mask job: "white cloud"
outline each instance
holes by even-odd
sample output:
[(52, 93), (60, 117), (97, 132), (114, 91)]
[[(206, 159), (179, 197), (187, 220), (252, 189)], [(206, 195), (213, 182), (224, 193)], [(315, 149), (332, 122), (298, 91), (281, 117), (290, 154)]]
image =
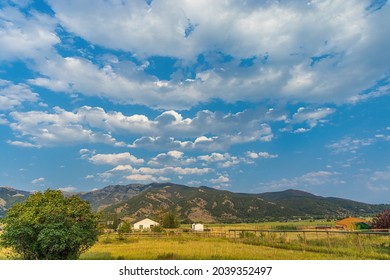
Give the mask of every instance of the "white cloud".
[(63, 192), (67, 192), (71, 193), (72, 192), (76, 192), (77, 190), (77, 188), (72, 186), (66, 186), (68, 187), (64, 187), (57, 189)]
[(335, 142), (327, 146), (330, 149), (335, 153), (347, 153), (345, 152), (355, 153), (360, 149), (371, 145), (374, 143), (375, 139), (370, 138), (364, 139), (353, 139), (349, 137), (344, 137), (344, 138), (337, 142)]
[(204, 176), (213, 172), (212, 168), (185, 167), (176, 166), (178, 167), (169, 166), (160, 168), (154, 168), (146, 167), (134, 168), (133, 166), (126, 164), (128, 165), (119, 165), (111, 169), (101, 173), (96, 174), (95, 178), (99, 178), (104, 181), (108, 181), (114, 178), (120, 178), (127, 181), (141, 181), (148, 182), (152, 181), (157, 182), (162, 182), (171, 181), (170, 177), (173, 176), (184, 178), (184, 176)]
[(140, 174), (132, 174), (125, 177), (127, 180), (134, 181), (151, 182), (156, 182), (157, 180), (154, 176), (150, 175)]
[[(144, 1), (121, 2), (99, 1), (70, 1), (49, 1), (57, 19), (65, 29), (92, 43), (112, 49), (129, 52), (139, 59), (142, 65), (129, 65), (127, 73), (114, 65), (124, 65), (117, 61), (98, 66), (87, 60), (75, 57), (60, 58), (52, 56), (45, 62), (38, 62), (37, 69), (46, 77), (40, 77), (33, 82), (57, 90), (78, 92), (88, 96), (97, 96), (128, 104), (143, 104), (150, 107), (169, 108), (188, 108), (217, 98), (232, 103), (240, 100), (257, 102), (266, 99), (277, 99), (321, 103), (340, 103), (349, 102), (358, 95), (361, 100), (363, 91), (372, 87), (387, 72), (390, 55), (380, 50), (390, 49), (390, 30), (381, 28), (390, 24), (388, 14), (389, 4), (374, 12), (368, 12), (369, 1), (316, 1), (307, 6), (299, 2), (264, 1), (238, 2), (233, 0), (213, 3), (203, 1), (155, 0), (150, 6)], [(178, 59), (178, 70), (170, 81), (162, 81), (141, 72), (149, 65), (148, 59), (153, 56), (166, 56)], [(195, 77), (182, 74), (184, 68), (196, 65), (198, 55), (202, 55), (210, 67), (197, 72)], [(253, 66), (240, 68), (241, 59), (253, 58)], [(223, 55), (232, 56), (230, 60), (223, 59)]]
[(376, 192), (389, 192), (390, 190), (390, 166), (388, 166), (387, 169), (373, 172), (370, 175), (367, 181), (366, 185), (369, 190)]
[(374, 181), (390, 181), (390, 168), (389, 166), (388, 170), (382, 171), (377, 171), (371, 176), (371, 180)]
[(144, 159), (139, 159), (133, 155), (132, 155), (128, 152), (123, 152), (125, 153), (109, 154), (96, 154), (90, 157), (88, 160), (94, 164), (99, 165), (105, 164), (109, 165), (113, 165), (134, 164), (140, 164), (144, 163)]
[(148, 174), (159, 175), (173, 173), (171, 174), (182, 175), (204, 175), (211, 172), (213, 170), (209, 168), (188, 167), (182, 168), (184, 167), (172, 167), (156, 168), (142, 167), (138, 169), (133, 169), (133, 173)]
[(316, 126), (319, 120), (320, 120), (335, 112), (335, 109), (329, 108), (321, 108), (313, 110), (310, 110), (306, 108), (302, 107), (301, 106), (293, 116), (293, 120), (291, 120), (295, 123), (298, 123), (307, 122), (310, 128), (312, 128)]
[(44, 182), (45, 182), (45, 178), (43, 177), (39, 177), (41, 178), (37, 178), (31, 181), (31, 183), (35, 185), (36, 184), (40, 184)]
[[(290, 125), (286, 128), (282, 129), (282, 131), (293, 131), (293, 133), (304, 133), (309, 131), (318, 125), (327, 122), (325, 118), (337, 111), (333, 108), (319, 108), (315, 109), (300, 107), (297, 112), (292, 115), (291, 119), (286, 119), (285, 122)], [(296, 126), (300, 126), (297, 129)], [(304, 125), (306, 127), (301, 127)]]
[(125, 176), (125, 179), (132, 182), (134, 182), (132, 181), (148, 183), (153, 182), (166, 182), (170, 181), (170, 178), (162, 176), (157, 177), (151, 176), (153, 175), (137, 174), (133, 174), (131, 175)]
[(79, 93), (86, 96), (98, 97), (107, 99), (116, 103), (129, 104), (140, 104), (155, 108), (175, 108), (180, 109), (192, 107), (202, 100), (206, 101), (207, 97), (202, 95), (199, 89), (195, 89), (192, 84), (185, 82), (177, 84), (171, 81), (162, 83), (155, 78), (139, 72), (135, 64), (126, 67), (129, 73), (133, 73), (130, 78), (117, 72), (113, 65), (105, 65), (101, 67), (86, 59), (78, 57), (61, 57), (56, 55), (48, 59), (37, 64), (37, 70), (44, 76), (29, 80), (30, 84), (48, 88), (53, 91), (70, 93)]
[(276, 158), (279, 156), (276, 154), (270, 154), (267, 152), (261, 152), (255, 153), (257, 152), (251, 152), (249, 151), (245, 154), (251, 159), (259, 159), (263, 158), (268, 159)]
[(41, 146), (40, 145), (36, 145), (28, 142), (18, 141), (12, 141), (8, 140), (7, 143), (10, 145), (26, 148), (41, 148)]
[(219, 178), (209, 180), (212, 184), (216, 184), (225, 183), (229, 182), (231, 180), (226, 176), (222, 176), (222, 175), (218, 177)]
[[(259, 141), (266, 142), (273, 138), (272, 130), (267, 121), (273, 121), (273, 116), (263, 109), (247, 110), (233, 114), (225, 114), (221, 112), (200, 111), (192, 118), (184, 118), (178, 113), (174, 111), (163, 112), (152, 121), (144, 115), (136, 115), (126, 116), (119, 112), (105, 112), (102, 108), (83, 106), (75, 111), (71, 112), (55, 106), (52, 113), (42, 111), (14, 112), (10, 114), (14, 121), (9, 125), (15, 132), (27, 139), (30, 144), (43, 146), (70, 145), (81, 143), (103, 143), (120, 147), (138, 147), (153, 149), (176, 151), (176, 154), (168, 155), (173, 157), (178, 156), (181, 150), (189, 149), (208, 150), (222, 150), (236, 144)], [(116, 140), (113, 134), (120, 136), (135, 137), (133, 143), (129, 144)], [(203, 135), (214, 135), (209, 137)]]
[(378, 134), (374, 136), (376, 137), (375, 138), (379, 140), (383, 140), (389, 142), (390, 142), (390, 135)]
[(281, 190), (289, 188), (300, 188), (305, 187), (318, 186), (326, 184), (342, 184), (345, 182), (339, 178), (339, 172), (321, 171), (313, 171), (315, 172), (310, 172), (298, 177), (290, 178), (284, 178), (279, 180), (275, 180), (270, 182), (266, 182), (259, 184), (269, 190)]
[(34, 103), (39, 100), (37, 93), (32, 92), (28, 86), (24, 84), (13, 84), (12, 82), (0, 79), (0, 110), (11, 110), (21, 105), (26, 102)]
[(70, 85), (63, 81), (56, 81), (50, 80), (46, 78), (38, 78), (34, 79), (29, 79), (28, 81), (31, 85), (43, 87), (53, 91), (62, 92), (71, 92), (71, 88)]
[(26, 16), (16, 8), (5, 5), (0, 10), (0, 16), (1, 20), (0, 25), (0, 46), (1, 44), (0, 60), (29, 59), (40, 59), (49, 53), (54, 45), (60, 42), (59, 38), (55, 33), (56, 20), (47, 15), (39, 13), (35, 10), (30, 13)]
[(5, 125), (9, 124), (9, 121), (6, 119), (4, 114), (0, 114), (0, 125)]
[(198, 156), (198, 159), (204, 161), (208, 163), (216, 162), (229, 160), (231, 158), (230, 154), (226, 153), (225, 154), (217, 153), (213, 153), (210, 155), (204, 155)]
[(175, 151), (175, 150), (173, 151), (169, 151), (167, 154), (167, 155), (173, 157), (171, 158), (179, 159), (183, 157), (184, 153), (179, 151)]
[(179, 151), (174, 150), (166, 153), (161, 153), (151, 159), (148, 163), (148, 165), (155, 166), (178, 166), (187, 165), (191, 164), (196, 163), (196, 159), (189, 157), (185, 156), (184, 153)]
[[(60, 108), (54, 107), (55, 113), (51, 114), (46, 112), (39, 111), (21, 112), (13, 112), (9, 115), (16, 121), (10, 124), (13, 131), (26, 138), (28, 141), (24, 141), (26, 146), (48, 146), (69, 145), (73, 145), (81, 143), (103, 143), (120, 147), (126, 146), (126, 144), (117, 140), (108, 133), (94, 131), (88, 127), (84, 127), (80, 122), (77, 115), (71, 112), (68, 112)], [(12, 141), (11, 144), (16, 142)]]

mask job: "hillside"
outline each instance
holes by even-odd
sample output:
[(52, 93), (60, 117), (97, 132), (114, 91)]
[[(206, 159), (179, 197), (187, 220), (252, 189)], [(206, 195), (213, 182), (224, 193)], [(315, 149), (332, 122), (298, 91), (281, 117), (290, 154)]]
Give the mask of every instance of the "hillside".
[(284, 206), (312, 216), (328, 216), (333, 217), (356, 216), (362, 216), (373, 215), (389, 207), (389, 205), (373, 205), (354, 201), (346, 199), (327, 197), (316, 196), (306, 192), (295, 190), (286, 190), (286, 191), (258, 194), (265, 199), (282, 205)]
[(148, 187), (147, 185), (135, 184), (130, 184), (126, 185), (111, 185), (98, 190), (93, 191), (84, 193), (76, 194), (81, 198), (88, 201), (93, 209), (97, 211), (102, 210), (107, 207), (113, 204), (122, 202), (146, 190)]
[(344, 217), (350, 215), (372, 215), (390, 206), (382, 205), (372, 205), (343, 199), (325, 198), (301, 191), (291, 190), (280, 192), (257, 194), (251, 194), (235, 193), (213, 189), (207, 187), (193, 188), (181, 185), (166, 183), (168, 184), (151, 184), (146, 191), (121, 203), (116, 204), (106, 208), (106, 212), (114, 212), (121, 216), (131, 217), (135, 219), (147, 216), (156, 217), (169, 210), (176, 210), (182, 220), (209, 222), (246, 222), (276, 220), (288, 219), (296, 217), (306, 218), (313, 217)]
[(181, 185), (171, 184), (151, 184), (146, 192), (144, 192), (126, 201), (106, 208), (105, 212), (115, 212), (121, 216), (127, 216), (135, 219), (147, 216), (158, 216), (169, 210), (176, 210), (182, 220), (200, 221), (209, 223), (214, 222), (228, 222), (257, 221), (259, 216), (265, 219), (272, 219), (276, 217), (284, 217), (301, 214), (300, 212), (285, 207), (272, 202), (266, 201), (257, 195), (247, 194), (240, 194), (218, 190), (206, 187), (194, 188)]
[[(297, 218), (318, 218), (322, 217), (337, 218), (348, 216), (369, 216), (390, 208), (390, 205), (374, 205), (338, 198), (317, 196), (310, 193), (297, 190), (290, 190), (257, 194), (235, 193), (202, 186), (198, 188), (169, 183), (154, 183), (146, 185), (139, 184), (119, 185), (111, 185), (101, 189), (89, 192), (75, 194), (90, 203), (94, 211), (103, 211), (107, 214), (114, 213), (120, 217), (127, 217), (134, 220), (145, 217), (159, 217), (167, 211), (172, 210), (176, 211), (182, 221), (211, 223), (215, 222), (226, 223), (283, 220)], [(29, 192), (21, 191), (6, 187), (0, 187), (0, 217), (4, 215), (6, 210), (15, 203), (25, 200), (30, 194)]]
[(18, 190), (8, 187), (0, 187), (0, 217), (3, 217), (5, 214), (7, 209), (11, 207), (16, 203), (24, 201), (30, 194), (29, 192)]

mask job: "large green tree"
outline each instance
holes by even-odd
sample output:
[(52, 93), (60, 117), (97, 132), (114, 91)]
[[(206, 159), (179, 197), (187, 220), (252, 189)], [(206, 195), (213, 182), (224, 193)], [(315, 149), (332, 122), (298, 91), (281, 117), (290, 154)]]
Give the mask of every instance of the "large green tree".
[(96, 242), (98, 233), (97, 227), (98, 221), (97, 215), (92, 212), (89, 203), (76, 196), (66, 197), (59, 191), (52, 190), (48, 190), (43, 193), (36, 193), (30, 196), (25, 202), (17, 204), (8, 210), (4, 220), (5, 226), (3, 235), (1, 237), (1, 242), (3, 246), (11, 248), (24, 259), (53, 259), (57, 260), (76, 259)]

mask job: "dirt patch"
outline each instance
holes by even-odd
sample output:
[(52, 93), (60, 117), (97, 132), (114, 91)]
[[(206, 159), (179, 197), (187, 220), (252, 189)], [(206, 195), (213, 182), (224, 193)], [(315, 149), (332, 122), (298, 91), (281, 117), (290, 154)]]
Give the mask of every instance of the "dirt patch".
[(4, 200), (5, 199), (0, 198), (0, 206), (3, 207), (8, 203)]
[(197, 197), (191, 201), (197, 206), (202, 208), (206, 206), (207, 205), (207, 201), (201, 198)]
[(227, 206), (228, 207), (232, 209), (234, 208), (234, 203), (231, 201), (227, 199), (225, 199), (222, 203), (222, 204)]
[(213, 216), (206, 210), (199, 207), (195, 207), (191, 208), (188, 214), (188, 218), (192, 220), (193, 221), (200, 221), (206, 223), (210, 223), (215, 222), (215, 220)]

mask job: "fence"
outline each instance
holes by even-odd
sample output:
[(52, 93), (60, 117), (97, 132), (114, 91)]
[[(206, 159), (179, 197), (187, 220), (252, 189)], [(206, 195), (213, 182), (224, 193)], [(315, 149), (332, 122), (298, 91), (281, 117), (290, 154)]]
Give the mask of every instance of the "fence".
[(253, 230), (231, 229), (226, 233), (227, 238), (247, 241), (274, 247), (293, 247), (299, 245), (303, 251), (309, 248), (319, 247), (331, 249), (338, 247), (350, 247), (355, 246), (360, 251), (362, 251), (373, 246), (382, 246), (390, 255), (390, 231), (352, 231), (330, 230)]
[(162, 233), (154, 232), (139, 232), (125, 233), (120, 235), (124, 238), (161, 238), (182, 237), (190, 237), (211, 238), (226, 238), (226, 232), (215, 232), (209, 231), (199, 232), (193, 231), (189, 232), (175, 231), (167, 231)]

